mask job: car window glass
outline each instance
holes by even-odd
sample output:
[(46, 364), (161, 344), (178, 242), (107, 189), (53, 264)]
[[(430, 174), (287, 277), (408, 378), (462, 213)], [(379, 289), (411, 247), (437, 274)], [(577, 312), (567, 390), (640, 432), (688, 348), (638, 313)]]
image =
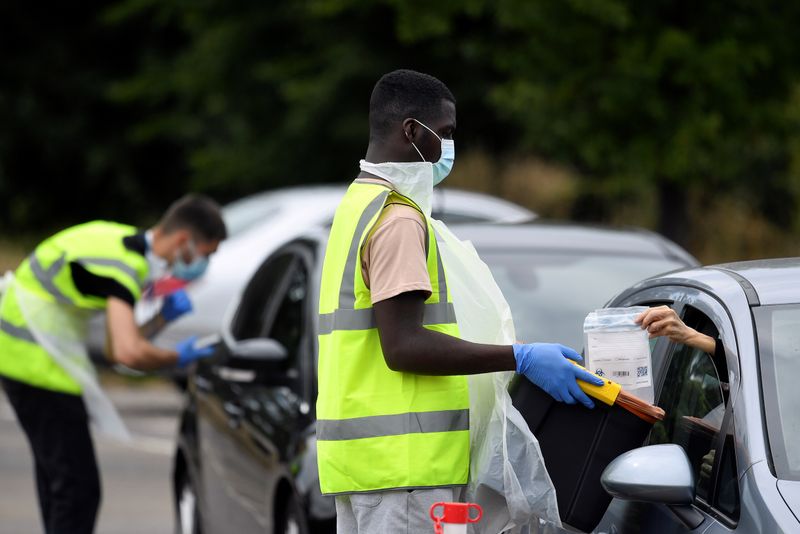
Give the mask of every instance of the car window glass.
[(289, 356), (288, 367), (293, 368), (298, 358), (305, 328), (305, 320), (306, 298), (308, 294), (308, 274), (302, 262), (296, 261), (288, 274), (288, 283), (272, 322), (264, 332), (264, 336), (274, 339), (282, 344), (287, 350)]
[[(713, 355), (683, 344), (675, 344), (667, 355), (668, 363), (657, 404), (667, 412), (664, 420), (654, 425), (650, 439), (650, 444), (674, 443), (682, 446), (687, 453), (695, 474), (697, 497), (708, 499), (715, 456), (716, 439), (721, 428), (725, 411), (725, 397), (720, 376), (727, 376), (727, 371), (721, 372)], [(683, 319), (688, 325), (715, 338), (717, 333), (711, 322), (697, 311), (687, 307), (687, 312)]]
[(441, 212), (433, 211), (431, 216), (436, 219), (440, 220), (449, 225), (469, 223), (484, 222), (491, 221), (491, 218), (475, 214), (471, 214), (448, 212)]
[(708, 488), (709, 465), (713, 465), (713, 458), (707, 457), (714, 445), (714, 439), (719, 429), (724, 411), (723, 398), (717, 374), (710, 356), (703, 351), (685, 346), (681, 346), (673, 353), (665, 378), (658, 404), (666, 411), (666, 418), (654, 426), (650, 440), (650, 444), (673, 443), (681, 445), (686, 451), (692, 464), (698, 484), (697, 488), (699, 496), (706, 496)]
[(762, 391), (772, 464), (778, 478), (789, 480), (800, 481), (800, 435), (800, 388), (797, 383), (800, 372), (800, 305), (776, 305), (774, 306), (763, 306), (754, 310), (757, 325), (760, 356)]
[(283, 254), (267, 260), (251, 279), (243, 295), (232, 325), (231, 333), (236, 340), (250, 339), (259, 337), (263, 337), (270, 310), (274, 301), (277, 297), (276, 293), (285, 279), (287, 272), (294, 262), (293, 254)]
[[(675, 443), (681, 445), (687, 453), (695, 473), (696, 493), (701, 506), (711, 507), (734, 522), (738, 520), (740, 504), (732, 420), (725, 424), (725, 417), (729, 394), (728, 373), (725, 354), (720, 343), (713, 355), (681, 344), (671, 344), (665, 356), (667, 365), (658, 402), (667, 414), (664, 421), (656, 424), (651, 434), (650, 443)], [(686, 305), (683, 315), (684, 322), (689, 326), (713, 338), (718, 339), (718, 330), (710, 319), (698, 310)]]
[(713, 506), (735, 520), (738, 520), (739, 510), (740, 506), (737, 477), (737, 471), (732, 434), (730, 432), (726, 437), (724, 447), (724, 452), (719, 465), (720, 472), (718, 477), (717, 494)]
[(797, 382), (800, 375), (800, 308), (776, 310), (772, 315), (772, 328), (770, 334), (772, 345), (775, 382), (778, 401), (778, 413), (782, 424), (784, 448), (786, 452), (786, 463), (795, 476), (800, 472), (800, 452), (797, 445), (800, 441), (800, 417), (797, 410), (800, 405), (800, 389)]
[(510, 306), (518, 339), (525, 341), (544, 341), (561, 343), (571, 347), (581, 347), (583, 343), (583, 325), (585, 317), (590, 311), (603, 307), (606, 302), (617, 293), (643, 279), (682, 266), (678, 261), (659, 258), (630, 256), (621, 262), (618, 255), (552, 253), (545, 251), (520, 251), (509, 253), (478, 249), (480, 256), (487, 264)]
[(255, 196), (242, 199), (225, 206), (222, 211), (229, 239), (237, 236), (245, 232), (256, 225), (261, 225), (278, 215), (281, 211), (281, 206), (278, 198), (259, 196)]

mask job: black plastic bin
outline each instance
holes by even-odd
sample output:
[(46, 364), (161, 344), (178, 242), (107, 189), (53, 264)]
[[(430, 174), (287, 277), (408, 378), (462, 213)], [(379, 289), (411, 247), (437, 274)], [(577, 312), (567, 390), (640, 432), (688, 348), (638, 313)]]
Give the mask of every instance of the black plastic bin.
[(573, 405), (557, 402), (548, 394), (527, 380), (519, 380), (512, 389), (511, 395), (514, 405), (521, 413), (539, 442), (546, 467), (556, 490), (560, 516), (563, 523), (585, 532), (590, 532), (599, 524), (612, 499), (601, 486), (600, 477), (606, 466), (620, 454), (642, 446), (652, 425), (619, 406), (609, 406), (595, 399), (595, 408), (591, 410), (581, 405)]

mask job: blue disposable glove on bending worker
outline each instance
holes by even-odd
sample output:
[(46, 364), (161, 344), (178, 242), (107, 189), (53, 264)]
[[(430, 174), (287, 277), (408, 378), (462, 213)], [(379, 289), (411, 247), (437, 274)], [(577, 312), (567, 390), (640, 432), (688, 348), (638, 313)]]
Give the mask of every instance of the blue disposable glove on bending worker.
[(191, 312), (193, 308), (191, 301), (186, 291), (182, 289), (180, 289), (166, 296), (160, 313), (167, 322), (171, 322), (185, 314)]
[(194, 361), (210, 356), (214, 353), (214, 347), (210, 346), (196, 347), (197, 336), (192, 336), (176, 344), (176, 349), (178, 356), (177, 366), (182, 368)]
[(593, 375), (584, 369), (569, 362), (568, 359), (581, 363), (583, 358), (572, 349), (563, 345), (547, 343), (535, 343), (531, 344), (513, 344), (517, 372), (545, 391), (558, 401), (573, 405), (577, 401), (589, 408), (594, 408), (594, 403), (581, 389), (575, 380), (582, 380), (589, 383), (600, 386), (604, 384), (603, 380)]

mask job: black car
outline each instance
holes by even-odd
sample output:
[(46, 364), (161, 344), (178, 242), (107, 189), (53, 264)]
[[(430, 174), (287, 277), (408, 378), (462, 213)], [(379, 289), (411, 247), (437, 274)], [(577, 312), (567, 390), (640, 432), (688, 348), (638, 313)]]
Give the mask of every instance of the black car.
[[(214, 356), (199, 363), (190, 374), (175, 460), (174, 481), (178, 530), (185, 533), (244, 532), (286, 533), (331, 532), (335, 531), (335, 511), (332, 499), (320, 495), (317, 477), (314, 430), (316, 387), (316, 319), (320, 272), (328, 230), (321, 229), (282, 247), (265, 260), (229, 311)], [(695, 259), (678, 246), (651, 232), (535, 222), (516, 225), (468, 225), (452, 227), (458, 237), (471, 240), (487, 263), (511, 304), (519, 339), (554, 341), (578, 347), (582, 345), (582, 325), (585, 315), (631, 284), (655, 274), (698, 264)]]

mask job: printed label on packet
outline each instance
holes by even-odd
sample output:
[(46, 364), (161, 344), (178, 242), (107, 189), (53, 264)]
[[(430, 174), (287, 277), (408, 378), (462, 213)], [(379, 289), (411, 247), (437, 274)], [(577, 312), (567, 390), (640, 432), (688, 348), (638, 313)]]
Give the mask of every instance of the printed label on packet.
[(625, 388), (634, 388), (647, 387), (652, 385), (650, 348), (646, 333), (643, 329), (618, 332), (593, 332), (587, 333), (587, 368), (599, 376), (603, 377), (618, 383)]

